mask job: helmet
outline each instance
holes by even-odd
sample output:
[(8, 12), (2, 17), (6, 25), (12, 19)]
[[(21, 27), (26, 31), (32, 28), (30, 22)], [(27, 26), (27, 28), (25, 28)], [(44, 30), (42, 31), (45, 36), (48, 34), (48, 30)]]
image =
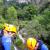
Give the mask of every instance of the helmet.
[(16, 34), (16, 27), (13, 25), (9, 25), (8, 30), (9, 31), (15, 32)]
[(8, 31), (11, 31), (16, 33), (16, 27), (14, 25), (8, 24), (5, 23), (4, 25), (4, 29)]
[(37, 42), (35, 38), (28, 38), (27, 41), (27, 45), (26, 43), (27, 46), (30, 50), (34, 48)]
[(4, 29), (8, 31), (8, 28), (9, 26), (6, 22), (4, 25)]

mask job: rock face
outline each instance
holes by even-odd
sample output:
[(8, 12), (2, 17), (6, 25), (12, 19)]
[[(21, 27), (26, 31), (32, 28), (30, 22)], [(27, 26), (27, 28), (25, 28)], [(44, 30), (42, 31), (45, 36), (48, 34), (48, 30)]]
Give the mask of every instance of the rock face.
[(21, 3), (27, 3), (32, 1), (30, 0), (16, 0), (16, 2)]
[(16, 2), (22, 3), (26, 3), (31, 2), (29, 3), (34, 3), (38, 4), (49, 0), (16, 0)]
[(50, 1), (50, 0), (6, 0), (9, 1), (14, 1), (20, 3), (32, 3), (37, 5), (45, 3), (49, 1)]

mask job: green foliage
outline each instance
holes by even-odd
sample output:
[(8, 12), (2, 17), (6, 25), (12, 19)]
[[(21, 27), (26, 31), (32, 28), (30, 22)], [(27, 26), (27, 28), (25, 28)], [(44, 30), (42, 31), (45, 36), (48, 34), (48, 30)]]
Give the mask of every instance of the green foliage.
[(16, 40), (15, 42), (14, 40), (14, 44), (16, 44), (16, 46), (20, 47), (22, 45), (22, 41), (21, 40), (17, 35)]
[(17, 18), (17, 13), (16, 9), (12, 6), (7, 9), (7, 14), (8, 18)]
[(3, 0), (0, 0), (0, 15), (2, 15), (3, 9)]
[(0, 23), (4, 23), (5, 22), (4, 17), (3, 19), (1, 15), (0, 18)]
[(3, 6), (0, 6), (0, 15), (2, 15), (3, 11)]
[(0, 0), (0, 6), (3, 2), (3, 0)]
[(44, 19), (43, 15), (40, 15), (36, 16), (35, 14), (34, 18), (39, 21), (39, 22), (41, 25)]
[(50, 31), (50, 23), (48, 24), (47, 25), (47, 30)]
[(50, 23), (50, 12), (49, 8), (48, 8), (44, 10), (43, 14), (44, 20), (43, 24), (44, 24), (47, 31), (49, 31), (50, 29), (50, 25), (49, 27)]
[(28, 5), (29, 4), (23, 3), (16, 3), (16, 4), (18, 7), (19, 8), (23, 9), (24, 7)]
[[(22, 4), (24, 3), (20, 4), (13, 2), (11, 2), (10, 4), (10, 1), (8, 5), (10, 6), (5, 7), (6, 5), (3, 6), (3, 0), (0, 0), (0, 29), (3, 28), (3, 23), (7, 22), (8, 23), (15, 24), (17, 27), (17, 24), (20, 28), (20, 26), (24, 28), (26, 28), (27, 32), (28, 32), (28, 36), (31, 36), (29, 35), (33, 36), (37, 35), (41, 36), (42, 32), (44, 35), (43, 37), (45, 40), (49, 40), (49, 43), (50, 41), (49, 39), (50, 39), (49, 32), (50, 34), (50, 8), (49, 4), (47, 8), (44, 8), (44, 10), (43, 10), (42, 11), (40, 7), (40, 11), (37, 6), (30, 4), (26, 5), (28, 4)], [(14, 43), (20, 47), (23, 46), (23, 45), (20, 39), (18, 38), (20, 37), (17, 37), (15, 42)], [(47, 38), (48, 35), (48, 39)], [(14, 3), (15, 3), (15, 4), (14, 5)], [(16, 6), (16, 4), (17, 4), (17, 5)], [(39, 12), (40, 12), (40, 13), (39, 14)], [(43, 8), (42, 8), (42, 9), (43, 9)]]
[(3, 24), (0, 23), (0, 29), (4, 28), (3, 27)]
[(33, 36), (34, 34), (34, 37), (37, 33), (39, 36), (43, 33), (45, 33), (46, 35), (47, 32), (44, 27), (45, 26), (41, 25), (37, 19), (33, 19), (35, 20), (27, 21), (20, 21), (19, 23), (22, 27), (26, 28), (27, 32), (28, 32), (28, 36), (31, 36), (29, 35)]
[(11, 50), (14, 50), (14, 45), (12, 43)]
[[(30, 19), (34, 17), (34, 15), (36, 15), (37, 10), (36, 6), (34, 6), (30, 4), (31, 5), (28, 5), (24, 7), (22, 8), (24, 9), (20, 9), (19, 8), (18, 13), (17, 15), (19, 19), (24, 20), (32, 20)], [(20, 10), (20, 11), (19, 12), (19, 10)]]
[(48, 19), (50, 19), (49, 15), (50, 17), (50, 8), (48, 8), (44, 10), (43, 14), (46, 15), (46, 19), (48, 16)]

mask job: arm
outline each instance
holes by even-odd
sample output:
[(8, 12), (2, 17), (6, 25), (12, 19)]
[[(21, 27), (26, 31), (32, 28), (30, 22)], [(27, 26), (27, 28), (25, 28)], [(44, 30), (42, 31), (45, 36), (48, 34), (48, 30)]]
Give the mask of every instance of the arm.
[(23, 44), (25, 43), (25, 39), (23, 38), (21, 34), (18, 33), (19, 38), (21, 39)]
[(37, 50), (38, 49), (39, 43), (37, 43), (35, 47), (35, 50)]

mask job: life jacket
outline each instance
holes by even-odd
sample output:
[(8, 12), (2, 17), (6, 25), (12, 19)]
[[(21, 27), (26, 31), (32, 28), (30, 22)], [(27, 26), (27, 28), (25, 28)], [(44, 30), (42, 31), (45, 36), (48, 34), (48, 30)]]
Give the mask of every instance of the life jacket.
[(3, 36), (2, 39), (2, 43), (5, 49), (6, 50), (11, 50), (11, 46), (12, 40), (11, 42), (11, 37), (7, 36)]

